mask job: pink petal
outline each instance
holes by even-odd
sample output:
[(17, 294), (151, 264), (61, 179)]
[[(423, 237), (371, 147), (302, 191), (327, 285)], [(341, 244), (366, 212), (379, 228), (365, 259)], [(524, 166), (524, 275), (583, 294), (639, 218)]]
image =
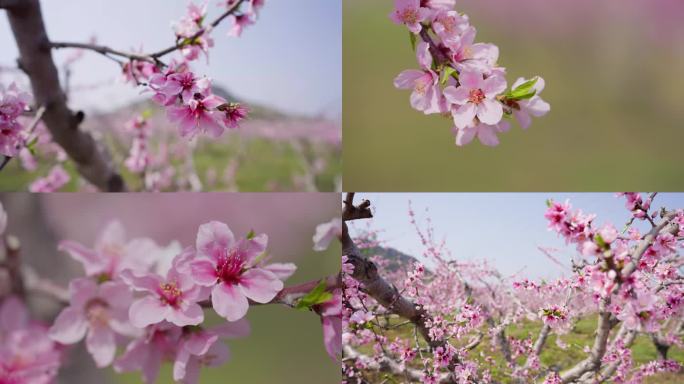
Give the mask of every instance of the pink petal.
[(244, 257), (247, 264), (251, 265), (258, 256), (264, 253), (267, 247), (268, 241), (268, 236), (265, 234), (261, 234), (249, 240), (245, 239), (241, 239), (238, 243), (237, 247), (239, 251), (243, 258)]
[(297, 266), (293, 263), (274, 263), (261, 267), (259, 267), (272, 273), (277, 276), (281, 280), (285, 280), (292, 276), (297, 270)]
[(477, 112), (477, 116), (479, 120), (483, 123), (490, 125), (494, 125), (500, 122), (503, 117), (503, 108), (500, 102), (490, 99), (486, 99), (478, 105)]
[(191, 358), (191, 355), (188, 350), (184, 348), (180, 348), (180, 349), (176, 354), (173, 367), (173, 379), (177, 382), (181, 382), (185, 378), (187, 365)]
[(472, 124), (475, 116), (477, 112), (477, 108), (475, 104), (471, 103), (466, 103), (455, 110), (452, 114), (455, 125), (459, 128), (464, 128)]
[(216, 264), (206, 259), (199, 259), (195, 260), (190, 263), (191, 275), (196, 284), (204, 286), (211, 286), (215, 284), (217, 280)]
[(71, 307), (66, 307), (57, 317), (53, 325), (49, 330), (49, 335), (51, 339), (63, 344), (73, 344), (81, 340), (85, 335), (87, 328), (87, 323), (84, 315), (82, 311)]
[(523, 129), (528, 129), (531, 124), (531, 118), (528, 113), (522, 110), (513, 109), (513, 114), (516, 119), (517, 119)]
[(222, 283), (217, 285), (213, 288), (211, 297), (214, 310), (221, 316), (225, 318), (229, 321), (235, 321), (244, 317), (248, 310), (249, 304), (246, 297), (238, 287), (239, 286)]
[(166, 318), (170, 308), (162, 303), (160, 300), (155, 297), (149, 295), (136, 301), (132, 304), (129, 310), (129, 317), (132, 324), (139, 328), (143, 328), (149, 325), (158, 323)]
[(257, 268), (246, 271), (242, 276), (239, 285), (243, 293), (249, 298), (259, 303), (267, 303), (273, 299), (283, 288), (283, 282), (275, 275), (269, 271)]
[(478, 133), (478, 138), (481, 143), (488, 146), (497, 146), (499, 143), (499, 141), (495, 131), (495, 127), (480, 124), (477, 129)]
[(227, 225), (223, 223), (215, 221), (201, 225), (199, 228), (196, 241), (196, 245), (199, 256), (206, 256), (214, 260), (218, 261), (221, 252), (226, 249), (231, 248), (235, 242), (233, 233)]
[(170, 322), (180, 327), (191, 325), (197, 325), (203, 322), (204, 318), (204, 314), (201, 307), (196, 303), (191, 303), (184, 309), (179, 308), (175, 309), (171, 309), (168, 313), (166, 319)]
[(418, 62), (421, 67), (425, 70), (430, 70), (432, 66), (433, 59), (429, 49), (429, 44), (425, 42), (421, 42), (417, 47), (416, 52)]
[(484, 80), (483, 90), (487, 98), (495, 98), (499, 94), (505, 91), (507, 84), (506, 79), (502, 76), (497, 75), (493, 75)]
[(396, 77), (394, 81), (394, 86), (399, 89), (413, 89), (416, 80), (420, 78), (424, 75), (424, 71), (416, 70), (405, 70)]
[(209, 332), (196, 332), (188, 336), (186, 341), (185, 341), (183, 349), (185, 349), (192, 354), (196, 356), (200, 356), (206, 354), (209, 349), (218, 339), (218, 335), (207, 333)]
[(29, 314), (24, 304), (16, 296), (11, 296), (6, 298), (0, 307), (0, 331), (5, 332), (9, 332), (20, 329), (25, 327), (29, 319)]
[(95, 361), (98, 368), (102, 368), (111, 364), (114, 358), (116, 348), (116, 344), (114, 338), (114, 334), (110, 328), (105, 326), (95, 326), (90, 328), (86, 340), (86, 347), (88, 351), (92, 356)]
[(149, 274), (142, 276), (138, 276), (134, 274), (129, 270), (124, 270), (126, 271), (121, 272), (120, 277), (124, 282), (132, 288), (137, 291), (144, 292), (149, 292), (156, 293), (163, 281), (161, 277), (157, 275), (153, 274)]
[(448, 101), (453, 104), (462, 105), (468, 103), (469, 99), (470, 90), (463, 86), (457, 88), (453, 86), (448, 86), (450, 87), (445, 88), (443, 92), (444, 95), (447, 100)]
[(96, 243), (95, 250), (99, 252), (99, 253), (103, 253), (107, 251), (107, 248), (113, 245), (118, 246), (126, 243), (126, 235), (125, 230), (121, 222), (114, 220), (107, 223), (106, 227), (104, 229), (97, 238)]
[(477, 133), (475, 127), (465, 127), (467, 128), (456, 129), (456, 146), (463, 146), (469, 144), (473, 139)]
[(481, 89), (483, 85), (483, 75), (479, 72), (470, 70), (462, 71), (459, 76), (459, 80), (460, 84), (468, 89), (468, 90), (473, 89)]
[(338, 360), (342, 353), (342, 325), (341, 318), (337, 317), (325, 317), (322, 322), (323, 322), (324, 345), (330, 357), (334, 360)]
[(72, 258), (84, 265), (86, 275), (94, 275), (103, 272), (106, 267), (106, 261), (101, 258), (96, 252), (76, 242), (67, 240), (59, 243), (58, 250), (67, 252)]
[(130, 289), (124, 282), (118, 282), (108, 281), (99, 286), (99, 296), (106, 300), (110, 306), (118, 308), (128, 308), (128, 307), (133, 299), (132, 293)]

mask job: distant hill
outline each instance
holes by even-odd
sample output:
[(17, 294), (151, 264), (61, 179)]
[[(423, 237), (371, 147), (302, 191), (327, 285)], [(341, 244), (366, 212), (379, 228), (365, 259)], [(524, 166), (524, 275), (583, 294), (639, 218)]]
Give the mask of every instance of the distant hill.
[(376, 255), (381, 257), (388, 262), (387, 266), (387, 270), (391, 271), (395, 271), (403, 267), (409, 266), (418, 261), (415, 257), (412, 256), (390, 247), (382, 247), (378, 246), (376, 247), (368, 248), (363, 250), (364, 254), (369, 256)]

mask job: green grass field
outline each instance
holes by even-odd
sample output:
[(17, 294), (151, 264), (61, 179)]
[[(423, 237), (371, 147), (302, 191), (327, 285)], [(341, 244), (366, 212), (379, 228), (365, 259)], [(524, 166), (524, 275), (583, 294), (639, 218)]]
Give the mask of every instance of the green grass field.
[[(228, 187), (220, 178), (231, 159), (239, 156), (240, 164), (234, 180), (238, 190), (246, 192), (277, 191), (295, 191), (301, 188), (293, 181), (299, 176), (306, 175), (308, 167), (307, 159), (287, 141), (278, 141), (259, 138), (245, 138), (235, 137), (229, 141), (211, 142), (203, 143), (194, 156), (195, 167), (203, 182), (208, 171), (211, 167), (218, 173), (219, 181), (211, 190), (224, 190)], [(319, 143), (311, 145), (301, 141), (297, 144), (303, 146), (307, 157), (311, 156), (325, 159), (326, 166), (323, 171), (315, 177), (316, 188), (320, 191), (334, 191), (342, 170), (339, 149), (331, 145)], [(17, 160), (13, 159), (0, 174), (0, 191), (27, 191), (30, 183), (37, 178), (48, 173), (50, 166), (43, 162), (36, 172), (28, 172), (21, 168)], [(130, 190), (139, 190), (142, 186), (142, 179), (124, 169), (122, 174)], [(76, 172), (73, 163), (67, 162), (64, 167), (72, 176), (72, 181), (60, 191), (65, 192), (77, 191)]]
[[(596, 322), (596, 317), (588, 317), (577, 322), (572, 331), (559, 337), (567, 345), (567, 349), (561, 349), (556, 343), (557, 335), (551, 333), (539, 358), (544, 366), (566, 369), (585, 358), (586, 354), (582, 350), (584, 346), (591, 345)], [(494, 355), (494, 364), (488, 364), (479, 355), (480, 351), (490, 355), (489, 350), (491, 346), (490, 339), (486, 336), (472, 352), (470, 356), (492, 372), (493, 379), (503, 383), (509, 383), (508, 372), (503, 371), (504, 361), (498, 352)], [(631, 348), (635, 364), (640, 364), (656, 359), (657, 353), (655, 348), (649, 339), (640, 334)], [(506, 334), (511, 337), (536, 339), (542, 324), (538, 322), (526, 321), (519, 325), (507, 327)], [(649, 378), (645, 383), (652, 384), (676, 384), (684, 381), (684, 372), (677, 374), (662, 374)], [(396, 328), (385, 333), (391, 341), (397, 337), (413, 340), (413, 328), (406, 327)], [(672, 346), (667, 357), (684, 363), (684, 350)], [(403, 378), (393, 377), (387, 377), (401, 384)], [(516, 362), (523, 365), (526, 357), (519, 357)], [(362, 353), (369, 354), (370, 350), (366, 348), (359, 348)], [(426, 344), (423, 338), (419, 336), (419, 341), (424, 347)], [(390, 322), (395, 323), (395, 319)]]

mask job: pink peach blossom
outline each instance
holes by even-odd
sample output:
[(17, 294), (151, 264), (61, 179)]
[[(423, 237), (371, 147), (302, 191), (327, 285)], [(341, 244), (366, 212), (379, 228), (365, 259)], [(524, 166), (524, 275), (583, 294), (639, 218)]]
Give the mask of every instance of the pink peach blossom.
[(499, 123), (503, 116), (503, 109), (502, 104), (495, 98), (506, 89), (506, 81), (501, 75), (493, 75), (486, 78), (482, 73), (474, 71), (465, 71), (460, 74), (459, 78), (460, 86), (456, 87), (452, 86), (447, 87), (444, 91), (444, 95), (449, 103), (454, 105), (452, 113), (456, 127), (462, 129), (473, 124), (473, 118), (477, 117), (480, 122), (491, 126)]
[(230, 321), (235, 321), (244, 317), (248, 310), (249, 304), (248, 299), (261, 303), (266, 303), (272, 300), (283, 288), (283, 283), (277, 275), (267, 269), (260, 267), (257, 263), (257, 257), (265, 251), (268, 239), (264, 234), (236, 241), (232, 232), (226, 224), (214, 221), (200, 226), (197, 236), (196, 246), (198, 258), (190, 263), (192, 276), (196, 283), (203, 286), (212, 287), (211, 297), (214, 310), (221, 316)]

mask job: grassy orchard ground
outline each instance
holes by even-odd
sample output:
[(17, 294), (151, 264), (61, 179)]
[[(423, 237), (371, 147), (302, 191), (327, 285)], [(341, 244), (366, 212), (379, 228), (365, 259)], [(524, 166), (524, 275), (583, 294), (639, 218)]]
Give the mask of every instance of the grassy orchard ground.
[[(578, 321), (572, 331), (567, 334), (559, 336), (552, 333), (548, 338), (540, 358), (543, 366), (557, 367), (563, 370), (569, 368), (586, 357), (583, 348), (593, 343), (595, 326), (597, 321), (595, 315)], [(496, 364), (490, 367), (478, 353), (483, 352), (487, 353), (491, 346), (491, 339), (485, 336), (477, 348), (470, 352), (470, 357), (491, 370), (493, 379), (503, 383), (511, 382), (509, 376), (501, 368), (505, 363), (503, 358), (498, 351), (493, 354)], [(657, 358), (657, 352), (651, 341), (643, 335), (639, 335), (632, 347), (632, 356), (635, 364), (646, 363)], [(506, 333), (508, 337), (536, 339), (542, 326), (541, 322), (525, 321), (518, 325), (507, 327)], [(653, 384), (675, 384), (684, 382), (684, 372), (677, 374), (661, 374), (648, 378), (644, 383)], [(413, 327), (404, 326), (384, 332), (390, 341), (397, 337), (409, 340), (414, 340)], [(684, 350), (673, 346), (668, 353), (668, 358), (684, 363)], [(383, 374), (383, 379), (388, 377), (394, 380), (389, 382), (403, 383), (404, 377), (390, 377)], [(556, 343), (557, 336), (568, 345), (564, 351)], [(363, 347), (358, 350), (365, 354), (371, 354), (371, 348)], [(412, 366), (416, 368), (421, 368), (418, 358)], [(390, 324), (397, 324), (404, 321), (392, 319)], [(419, 342), (423, 346), (427, 345), (419, 334)], [(518, 363), (524, 363), (525, 356), (517, 358)], [(482, 331), (486, 334), (486, 326)]]
[[(302, 189), (301, 185), (297, 185), (296, 180), (307, 173), (311, 159), (322, 159), (326, 165), (322, 173), (316, 177), (315, 183), (318, 191), (334, 191), (342, 172), (340, 147), (334, 143), (303, 138), (295, 138), (284, 140), (254, 136), (246, 137), (235, 133), (217, 141), (201, 140), (194, 154), (194, 164), (202, 182), (206, 185), (206, 177), (208, 169), (214, 169), (217, 174), (217, 184), (209, 189), (214, 190), (226, 190), (227, 186), (222, 179), (223, 172), (231, 160), (238, 155), (241, 159), (234, 181), (239, 191), (251, 192), (266, 191), (297, 191)], [(39, 168), (34, 172), (28, 172), (21, 167), (18, 159), (13, 159), (0, 174), (0, 190), (11, 191), (26, 191), (33, 180), (47, 174), (52, 166), (52, 161), (39, 161)], [(121, 169), (123, 177), (132, 190), (139, 190), (143, 184), (140, 176), (131, 173), (126, 169)], [(68, 160), (63, 166), (72, 176), (72, 181), (60, 191), (72, 192), (77, 190), (76, 177), (77, 173), (72, 162)], [(124, 156), (126, 149), (121, 144), (117, 144), (117, 156)]]

